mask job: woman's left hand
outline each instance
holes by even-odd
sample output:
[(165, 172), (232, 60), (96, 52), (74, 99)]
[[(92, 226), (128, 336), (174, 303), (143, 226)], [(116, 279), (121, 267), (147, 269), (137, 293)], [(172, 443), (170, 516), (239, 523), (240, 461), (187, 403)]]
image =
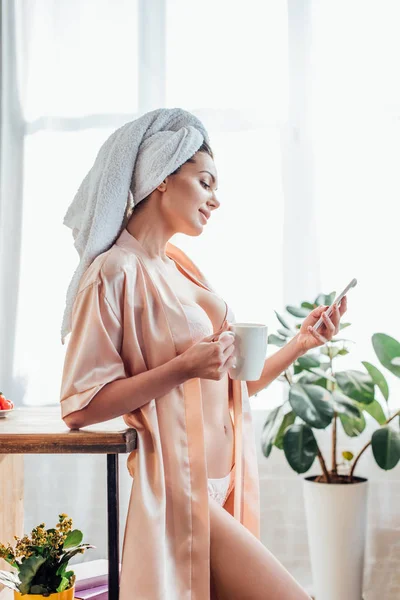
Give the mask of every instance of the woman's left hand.
[[(335, 304), (330, 318), (325, 314), (329, 307), (327, 306), (320, 306), (315, 309), (305, 318), (299, 331), (295, 338), (299, 347), (299, 351), (304, 354), (309, 350), (323, 345), (332, 339), (339, 331), (340, 319), (347, 309), (347, 296), (344, 296), (339, 307)], [(317, 331), (313, 327), (322, 315), (323, 323)]]

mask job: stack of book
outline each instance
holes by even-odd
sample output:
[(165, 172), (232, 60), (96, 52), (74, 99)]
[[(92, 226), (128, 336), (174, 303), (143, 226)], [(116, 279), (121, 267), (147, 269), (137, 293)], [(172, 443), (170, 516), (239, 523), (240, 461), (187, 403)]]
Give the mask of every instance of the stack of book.
[(73, 570), (76, 576), (75, 587), (75, 598), (78, 600), (108, 600), (108, 560), (104, 559), (100, 559), (96, 560), (70, 565), (71, 570)]
[(98, 586), (90, 589), (86, 589), (79, 591), (75, 591), (75, 599), (84, 600), (108, 600), (108, 585), (104, 585), (102, 586)]

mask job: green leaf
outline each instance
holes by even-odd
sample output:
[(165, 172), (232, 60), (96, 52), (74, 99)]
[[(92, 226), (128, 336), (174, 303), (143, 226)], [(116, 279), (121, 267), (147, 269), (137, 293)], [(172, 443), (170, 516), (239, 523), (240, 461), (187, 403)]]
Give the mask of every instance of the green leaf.
[(288, 427), (295, 423), (296, 415), (293, 411), (289, 411), (284, 417), (278, 432), (275, 439), (274, 445), (278, 448), (282, 450), (283, 448), (283, 437), (285, 432)]
[(339, 414), (344, 414), (351, 418), (361, 419), (362, 413), (359, 407), (356, 402), (349, 398), (339, 391), (335, 390), (332, 394), (333, 402), (335, 411)]
[(334, 383), (336, 383), (336, 381), (334, 377), (330, 374), (325, 371), (324, 369), (320, 368), (313, 368), (309, 370), (314, 373), (320, 377), (330, 381)]
[(331, 292), (333, 293), (327, 294), (329, 295), (321, 294), (316, 298), (315, 303), (318, 307), (319, 306), (325, 305), (330, 306), (335, 298), (336, 294), (336, 292)]
[[(309, 371), (302, 371), (299, 369), (300, 376), (293, 379), (293, 383), (312, 384), (328, 389), (328, 385), (325, 371), (326, 366), (322, 363), (318, 369), (313, 369)], [(329, 369), (329, 364), (327, 366)], [(321, 377), (321, 372), (323, 374)]]
[(388, 384), (384, 376), (378, 368), (366, 361), (362, 361), (363, 366), (364, 365), (373, 381), (379, 388), (386, 401), (388, 402), (389, 396), (389, 389)]
[(61, 581), (56, 590), (58, 593), (62, 592), (68, 588), (69, 583), (69, 579), (65, 577), (62, 577)]
[(323, 346), (320, 348), (320, 352), (323, 354), (327, 356), (331, 359), (335, 358), (340, 352), (340, 349), (336, 347), (332, 346)]
[(297, 359), (297, 362), (302, 369), (308, 370), (312, 368), (313, 367), (319, 367), (320, 365), (320, 360), (318, 360), (315, 356), (309, 355), (303, 355)]
[(397, 377), (400, 377), (400, 366), (396, 364), (396, 360), (393, 364), (393, 359), (400, 357), (400, 343), (395, 339), (383, 333), (377, 333), (372, 336), (372, 343), (376, 354), (381, 364)]
[(360, 408), (371, 415), (380, 425), (383, 425), (387, 420), (384, 412), (380, 403), (375, 399), (373, 402), (367, 405), (363, 405), (359, 404)]
[(296, 383), (307, 383), (309, 384), (314, 383), (320, 379), (320, 376), (310, 371), (300, 371), (298, 372), (302, 374), (300, 376), (296, 381)]
[(276, 436), (281, 424), (282, 414), (282, 406), (280, 406), (275, 408), (269, 413), (261, 434), (261, 443), (262, 451), (265, 457), (267, 457), (270, 455)]
[(320, 355), (312, 354), (307, 354), (298, 358), (294, 363), (294, 374), (298, 374), (306, 370), (311, 373), (318, 372), (318, 369), (327, 370), (331, 367), (328, 363), (321, 362), (321, 358)]
[(49, 595), (49, 589), (47, 586), (40, 584), (36, 584), (38, 585), (32, 585), (30, 590), (30, 594), (35, 594), (47, 596)]
[(291, 327), (284, 318), (285, 317), (281, 316), (276, 310), (274, 311), (280, 323), (282, 324), (284, 328), (290, 330), (291, 328)]
[(40, 567), (46, 562), (45, 558), (41, 556), (36, 556), (34, 555), (27, 558), (21, 565), (19, 573), (19, 577), (21, 582), (20, 589), (21, 594), (28, 594), (33, 579), (37, 573)]
[(328, 383), (326, 379), (324, 378), (319, 378), (319, 376), (317, 376), (318, 378), (314, 380), (307, 381), (301, 382), (304, 383), (308, 383), (313, 384), (317, 386), (321, 387), (329, 391), (328, 388)]
[(309, 426), (302, 424), (294, 424), (287, 429), (283, 438), (283, 448), (287, 460), (292, 469), (298, 473), (304, 473), (311, 467), (317, 454), (318, 449), (314, 434)]
[(339, 329), (340, 331), (352, 325), (350, 324), (352, 323), (339, 323)]
[(379, 467), (385, 470), (389, 470), (394, 468), (400, 460), (400, 434), (387, 425), (375, 431), (372, 436), (371, 443), (374, 457)]
[(360, 418), (353, 417), (349, 417), (347, 414), (341, 413), (338, 415), (341, 422), (344, 430), (346, 434), (350, 437), (355, 437), (359, 435), (364, 430), (366, 425), (365, 418), (362, 412)]
[(66, 537), (63, 544), (63, 548), (65, 549), (75, 547), (79, 545), (82, 541), (83, 537), (83, 535), (81, 531), (77, 529), (74, 530), (69, 532)]
[(343, 458), (348, 461), (351, 461), (354, 457), (353, 453), (349, 451), (343, 451), (342, 454)]
[(364, 404), (368, 404), (374, 401), (374, 383), (369, 374), (355, 370), (348, 370), (346, 371), (336, 372), (335, 377), (339, 386), (346, 396)]
[(268, 336), (268, 344), (275, 345), (281, 347), (287, 344), (286, 339), (280, 337), (273, 334), (272, 334)]
[(330, 353), (329, 355), (331, 359), (335, 358), (338, 354), (339, 355), (341, 349), (336, 347), (331, 347), (330, 349)]
[(350, 353), (349, 352), (346, 348), (341, 348), (343, 349), (340, 349), (338, 354), (342, 356), (344, 356)]
[(67, 561), (63, 561), (65, 562), (60, 562), (58, 569), (56, 571), (56, 575), (61, 577), (64, 576), (66, 570), (68, 565)]
[(88, 544), (81, 544), (80, 546), (76, 548), (65, 553), (62, 557), (61, 561), (62, 563), (67, 562), (74, 556), (80, 552), (81, 548), (86, 548), (84, 549), (92, 548), (96, 548), (95, 546)]
[(295, 413), (309, 425), (321, 429), (326, 428), (331, 422), (333, 415), (333, 408), (331, 402), (331, 394), (325, 389), (320, 386), (296, 383), (291, 386), (289, 393), (289, 401)]
[(304, 318), (308, 316), (310, 311), (303, 308), (297, 307), (291, 305), (287, 305), (289, 306), (286, 306), (286, 311), (293, 316), (297, 317), (298, 318)]
[(3, 556), (3, 560), (15, 568), (19, 571), (20, 566), (18, 562), (15, 560), (14, 559), (13, 554), (9, 553)]
[(291, 331), (286, 329), (280, 328), (277, 331), (277, 333), (286, 338), (289, 337), (291, 337), (293, 335)]
[(317, 306), (311, 303), (305, 302), (304, 301), (301, 305), (302, 308), (310, 310), (308, 311), (310, 312), (316, 308), (317, 308)]

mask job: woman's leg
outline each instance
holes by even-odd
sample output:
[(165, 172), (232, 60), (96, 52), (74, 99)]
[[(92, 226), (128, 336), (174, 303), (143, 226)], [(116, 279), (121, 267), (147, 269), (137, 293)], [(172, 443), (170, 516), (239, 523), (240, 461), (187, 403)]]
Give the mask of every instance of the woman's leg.
[(310, 600), (310, 597), (276, 558), (265, 547), (258, 539), (212, 498), (209, 498), (210, 520), (210, 561), (212, 590), (215, 586), (218, 600)]

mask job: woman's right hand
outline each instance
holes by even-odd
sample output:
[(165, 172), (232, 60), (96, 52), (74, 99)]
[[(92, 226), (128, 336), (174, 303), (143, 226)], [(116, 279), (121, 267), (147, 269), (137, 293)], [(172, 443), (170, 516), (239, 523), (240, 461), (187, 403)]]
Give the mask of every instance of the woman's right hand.
[(233, 357), (234, 347), (234, 335), (224, 328), (221, 329), (202, 339), (193, 345), (180, 355), (188, 374), (188, 378), (197, 378), (216, 380), (221, 380), (225, 374), (235, 363), (235, 358)]

